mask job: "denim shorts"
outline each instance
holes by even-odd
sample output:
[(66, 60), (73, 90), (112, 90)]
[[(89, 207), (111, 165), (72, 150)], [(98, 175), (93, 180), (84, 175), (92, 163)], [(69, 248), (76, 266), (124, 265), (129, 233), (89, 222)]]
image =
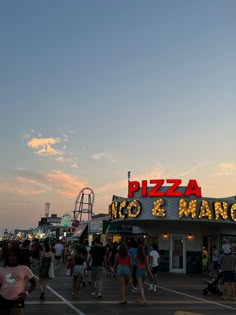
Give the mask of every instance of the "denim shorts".
[(84, 266), (82, 265), (74, 265), (73, 272), (73, 276), (75, 280), (79, 275), (81, 278), (84, 272)]
[(136, 277), (139, 278), (145, 279), (147, 275), (146, 270), (145, 268), (137, 268), (136, 273)]
[(117, 276), (119, 276), (130, 277), (131, 275), (131, 271), (129, 266), (125, 265), (118, 265), (117, 270)]

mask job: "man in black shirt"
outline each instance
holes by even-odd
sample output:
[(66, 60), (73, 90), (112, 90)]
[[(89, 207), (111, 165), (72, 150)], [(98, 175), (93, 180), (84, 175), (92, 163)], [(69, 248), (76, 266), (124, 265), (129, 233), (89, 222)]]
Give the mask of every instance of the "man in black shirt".
[[(94, 246), (92, 247), (90, 253), (89, 262), (89, 264), (92, 259), (91, 272), (91, 276), (93, 292), (91, 294), (92, 296), (96, 296), (100, 298), (102, 297), (102, 283), (104, 271), (105, 253), (105, 249), (101, 246), (100, 241), (97, 237), (94, 242)], [(97, 295), (96, 294), (95, 292), (95, 288), (99, 289), (98, 290)]]
[(26, 239), (23, 243), (20, 251), (20, 263), (21, 265), (25, 265), (29, 267), (30, 268), (31, 268), (31, 264), (33, 261), (32, 255), (32, 251), (29, 249), (30, 243), (30, 241)]

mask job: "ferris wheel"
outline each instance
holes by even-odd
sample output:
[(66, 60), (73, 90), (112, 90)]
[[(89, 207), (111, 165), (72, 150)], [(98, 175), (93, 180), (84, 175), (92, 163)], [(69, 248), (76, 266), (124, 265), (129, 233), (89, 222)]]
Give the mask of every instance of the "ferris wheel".
[(76, 199), (76, 200), (73, 212), (72, 210), (73, 215), (73, 219), (75, 223), (77, 221), (78, 223), (84, 220), (91, 220), (93, 215), (94, 215), (92, 210), (93, 210), (94, 197), (95, 198), (94, 192), (91, 188), (87, 187), (84, 187), (79, 193)]

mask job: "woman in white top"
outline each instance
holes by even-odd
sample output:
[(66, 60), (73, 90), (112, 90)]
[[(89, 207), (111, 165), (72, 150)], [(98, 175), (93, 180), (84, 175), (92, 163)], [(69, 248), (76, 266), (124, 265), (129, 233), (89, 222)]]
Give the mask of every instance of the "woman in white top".
[(153, 284), (150, 284), (148, 291), (158, 292), (157, 291), (157, 279), (158, 267), (160, 263), (160, 256), (157, 250), (157, 247), (154, 243), (151, 247), (151, 250), (149, 254), (150, 267), (152, 272), (153, 278)]

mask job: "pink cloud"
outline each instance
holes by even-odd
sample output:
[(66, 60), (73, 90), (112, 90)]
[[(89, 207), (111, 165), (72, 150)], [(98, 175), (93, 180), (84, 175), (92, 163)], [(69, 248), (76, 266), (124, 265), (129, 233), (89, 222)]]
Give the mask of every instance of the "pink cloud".
[(232, 171), (235, 171), (236, 169), (236, 164), (228, 163), (221, 163), (220, 166), (221, 170), (226, 171), (230, 171), (228, 172)]
[(57, 193), (62, 196), (67, 197), (76, 196), (80, 190), (87, 185), (76, 177), (56, 170), (45, 174), (39, 174), (31, 172), (23, 171), (19, 171), (21, 174), (13, 178), (5, 179), (0, 179), (0, 188), (2, 192), (11, 193), (17, 195), (38, 195), (50, 192)]

